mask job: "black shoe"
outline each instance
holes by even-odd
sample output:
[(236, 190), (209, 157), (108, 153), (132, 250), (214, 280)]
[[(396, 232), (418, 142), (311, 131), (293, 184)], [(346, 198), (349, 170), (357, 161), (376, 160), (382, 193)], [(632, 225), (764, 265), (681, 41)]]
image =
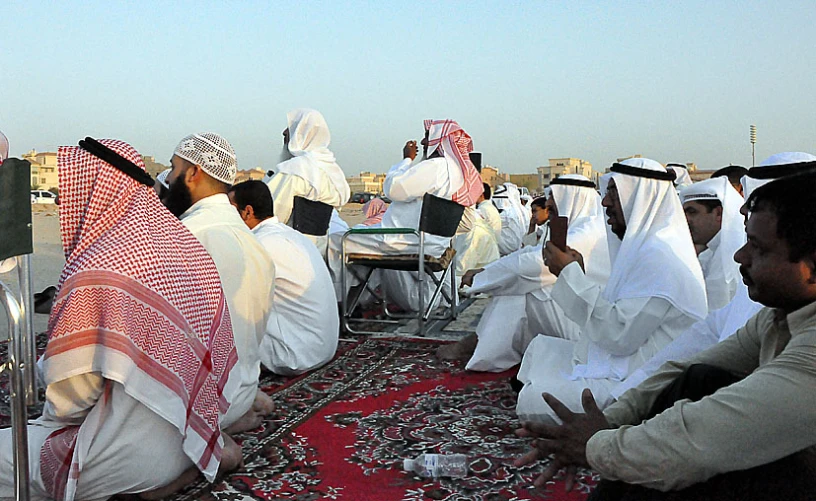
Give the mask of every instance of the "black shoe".
[(34, 294), (34, 309), (35, 313), (46, 314), (50, 314), (56, 292), (56, 286), (49, 286), (41, 292)]

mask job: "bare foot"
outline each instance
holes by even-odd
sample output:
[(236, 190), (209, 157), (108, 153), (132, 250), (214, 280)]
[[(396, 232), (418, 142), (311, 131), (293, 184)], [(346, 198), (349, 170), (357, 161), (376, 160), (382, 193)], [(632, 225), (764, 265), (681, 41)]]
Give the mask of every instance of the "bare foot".
[(262, 416), (266, 416), (272, 413), (275, 409), (275, 405), (273, 399), (259, 388), (254, 401), (252, 409), (257, 412)]
[[(138, 498), (148, 501), (160, 500), (169, 496), (177, 492), (193, 482), (199, 477), (200, 473), (196, 467), (192, 467), (184, 472), (181, 476), (166, 486), (149, 491), (143, 492), (138, 494)], [(216, 478), (220, 478), (224, 475), (237, 469), (243, 467), (243, 458), (241, 446), (236, 443), (230, 436), (222, 431), (222, 437), (224, 441), (224, 445), (222, 449), (222, 456)], [(123, 500), (133, 499), (133, 495), (121, 495), (117, 497)]]
[(466, 361), (471, 358), (476, 348), (478, 341), (478, 336), (474, 333), (468, 335), (456, 343), (448, 344), (441, 346), (436, 352), (436, 357), (442, 360), (461, 361)]
[(239, 419), (223, 431), (229, 435), (233, 435), (255, 429), (259, 427), (263, 421), (264, 417), (273, 412), (275, 408), (274, 401), (260, 389), (258, 389), (255, 399), (251, 408)]

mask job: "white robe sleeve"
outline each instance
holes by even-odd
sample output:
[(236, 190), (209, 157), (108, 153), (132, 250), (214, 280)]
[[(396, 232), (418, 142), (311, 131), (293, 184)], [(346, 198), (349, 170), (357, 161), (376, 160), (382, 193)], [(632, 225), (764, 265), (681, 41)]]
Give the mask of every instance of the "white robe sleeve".
[(433, 160), (427, 160), (413, 165), (410, 158), (406, 158), (392, 167), (387, 174), (383, 186), (383, 191), (392, 201), (401, 202), (409, 202), (416, 199), (421, 199), (425, 193), (434, 192), (441, 188), (444, 181), (440, 176), (447, 176), (447, 169), (441, 169)]
[(50, 421), (56, 421), (77, 424), (81, 424), (100, 397), (104, 390), (105, 380), (99, 372), (92, 372), (74, 376), (48, 385), (46, 389), (46, 399), (43, 410), (43, 417)]
[(601, 348), (616, 356), (629, 356), (636, 352), (643, 344), (662, 324), (666, 315), (673, 309), (671, 303), (664, 299), (656, 297), (624, 299), (611, 304), (601, 296), (601, 287), (586, 277), (578, 263), (571, 263), (562, 270), (551, 293), (553, 298), (571, 320), (581, 327), (581, 336), (585, 336)]
[(551, 286), (555, 283), (556, 278), (543, 263), (540, 246), (521, 249), (503, 257), (487, 266), (483, 271), (474, 277), (471, 293), (483, 292), (495, 295), (522, 295)]

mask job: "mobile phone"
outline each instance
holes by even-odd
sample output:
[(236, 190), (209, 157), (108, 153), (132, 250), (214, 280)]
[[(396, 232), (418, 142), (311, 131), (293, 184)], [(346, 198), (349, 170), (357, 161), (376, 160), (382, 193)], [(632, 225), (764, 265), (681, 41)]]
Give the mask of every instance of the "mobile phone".
[(556, 246), (563, 251), (566, 251), (567, 247), (567, 238), (568, 218), (564, 216), (558, 216), (549, 220), (550, 241)]

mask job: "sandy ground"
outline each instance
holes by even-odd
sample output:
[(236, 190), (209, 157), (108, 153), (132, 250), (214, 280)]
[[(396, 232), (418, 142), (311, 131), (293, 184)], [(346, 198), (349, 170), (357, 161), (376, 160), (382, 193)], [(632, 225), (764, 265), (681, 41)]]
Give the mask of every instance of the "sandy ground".
[[(32, 206), (34, 253), (32, 259), (33, 291), (38, 293), (50, 285), (56, 285), (64, 263), (64, 257), (59, 229), (58, 207), (53, 205), (37, 205)], [(350, 203), (345, 206), (341, 212), (341, 217), (351, 226), (363, 222), (362, 205)], [(0, 280), (14, 290), (18, 290), (17, 270), (0, 275)], [(4, 309), (0, 306), (0, 340), (8, 337), (8, 321)], [(47, 327), (48, 315), (34, 314), (34, 321), (35, 332), (45, 331)]]

